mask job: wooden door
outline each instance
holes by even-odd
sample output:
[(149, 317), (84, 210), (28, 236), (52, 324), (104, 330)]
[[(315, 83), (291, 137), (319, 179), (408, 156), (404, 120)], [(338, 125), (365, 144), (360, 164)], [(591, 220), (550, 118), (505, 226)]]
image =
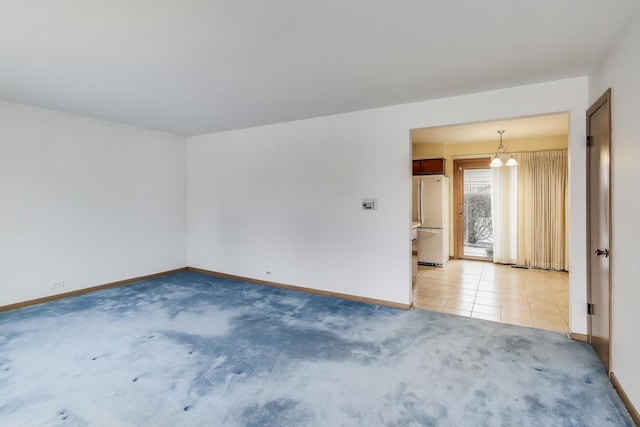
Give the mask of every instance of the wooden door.
[[(465, 179), (466, 171), (490, 171), (490, 158), (476, 158), (474, 159), (462, 159), (454, 160), (454, 172), (453, 176), (454, 198), (454, 258), (459, 259), (463, 258), (467, 259), (488, 260), (492, 260), (492, 254), (493, 246), (491, 242), (490, 248), (474, 247), (470, 247), (468, 240), (469, 235), (465, 230), (469, 226), (468, 217), (469, 211), (466, 205), (466, 193)], [(484, 214), (485, 222), (484, 226), (492, 228), (490, 210), (490, 192), (487, 199), (486, 193), (484, 199), (484, 205), (488, 205), (489, 212)], [(484, 236), (492, 239), (492, 230), (486, 230), (491, 236)], [(489, 193), (490, 191), (490, 181), (489, 184)]]
[(611, 93), (610, 88), (587, 112), (587, 133), (588, 137), (587, 160), (587, 209), (588, 255), (587, 259), (588, 277), (588, 329), (589, 340), (606, 369), (610, 373), (611, 333), (611, 305), (610, 258), (609, 254), (611, 227), (610, 183), (611, 107)]

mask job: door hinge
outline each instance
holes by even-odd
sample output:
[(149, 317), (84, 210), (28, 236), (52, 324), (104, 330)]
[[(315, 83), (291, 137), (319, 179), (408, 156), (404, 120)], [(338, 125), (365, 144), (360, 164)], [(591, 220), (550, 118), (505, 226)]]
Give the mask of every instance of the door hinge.
[(592, 145), (592, 136), (587, 136), (586, 139), (586, 147), (591, 147)]
[(593, 315), (594, 313), (594, 305), (591, 303), (587, 303), (587, 314), (589, 315)]

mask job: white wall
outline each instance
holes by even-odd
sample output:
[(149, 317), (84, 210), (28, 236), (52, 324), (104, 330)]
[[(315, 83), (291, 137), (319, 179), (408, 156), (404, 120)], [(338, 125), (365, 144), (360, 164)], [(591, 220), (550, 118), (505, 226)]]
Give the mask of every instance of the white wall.
[[(184, 138), (162, 133), (6, 102), (0, 102), (0, 306), (181, 267), (186, 265), (186, 154)], [(51, 284), (64, 281), (64, 288), (52, 289)]]
[[(407, 210), (409, 177), (408, 173), (409, 155), (408, 129), (397, 130), (383, 123), (384, 113), (375, 111), (275, 125), (188, 139), (188, 171), (189, 265), (242, 276), (405, 303), (409, 300), (408, 278), (410, 273)], [(378, 198), (378, 211), (364, 212), (360, 208), (362, 198)], [(390, 144), (398, 131), (402, 134), (400, 144)]]
[(590, 77), (589, 98), (592, 103), (608, 88), (612, 89), (612, 243), (611, 251), (612, 297), (612, 369), (636, 408), (640, 410), (640, 371), (637, 366), (640, 359), (640, 335), (637, 330), (640, 323), (640, 264), (638, 260), (638, 241), (640, 237), (640, 222), (637, 217), (640, 210), (640, 182), (638, 163), (640, 156), (640, 81), (640, 56), (637, 51), (640, 44), (640, 14), (638, 14), (615, 47)]
[[(187, 138), (188, 186), (188, 265), (241, 276), (409, 304), (411, 278), (409, 242), (411, 176), (409, 129), (481, 121), (565, 111), (570, 113), (571, 257), (571, 330), (586, 334), (585, 237), (585, 154), (584, 145), (585, 111), (587, 107), (587, 78), (573, 79), (332, 116), (229, 132)], [(361, 212), (360, 203), (365, 196), (378, 198), (379, 211)]]

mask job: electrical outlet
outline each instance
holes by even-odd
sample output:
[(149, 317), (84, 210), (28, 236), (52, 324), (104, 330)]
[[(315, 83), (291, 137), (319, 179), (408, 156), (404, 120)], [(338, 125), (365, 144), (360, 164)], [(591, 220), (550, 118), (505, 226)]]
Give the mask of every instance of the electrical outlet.
[(271, 275), (271, 271), (267, 270), (264, 272), (268, 275)]
[(53, 289), (57, 289), (65, 287), (64, 286), (64, 281), (60, 282), (56, 282), (51, 284), (51, 288)]

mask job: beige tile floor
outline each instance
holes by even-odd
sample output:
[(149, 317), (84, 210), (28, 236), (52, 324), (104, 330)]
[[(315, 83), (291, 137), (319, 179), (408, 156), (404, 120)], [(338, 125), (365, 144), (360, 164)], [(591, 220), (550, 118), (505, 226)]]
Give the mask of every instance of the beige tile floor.
[(414, 269), (413, 301), (415, 307), (457, 315), (554, 331), (563, 332), (568, 331), (568, 273), (533, 269), (518, 269), (482, 261), (460, 260), (450, 260), (443, 268), (419, 266)]

